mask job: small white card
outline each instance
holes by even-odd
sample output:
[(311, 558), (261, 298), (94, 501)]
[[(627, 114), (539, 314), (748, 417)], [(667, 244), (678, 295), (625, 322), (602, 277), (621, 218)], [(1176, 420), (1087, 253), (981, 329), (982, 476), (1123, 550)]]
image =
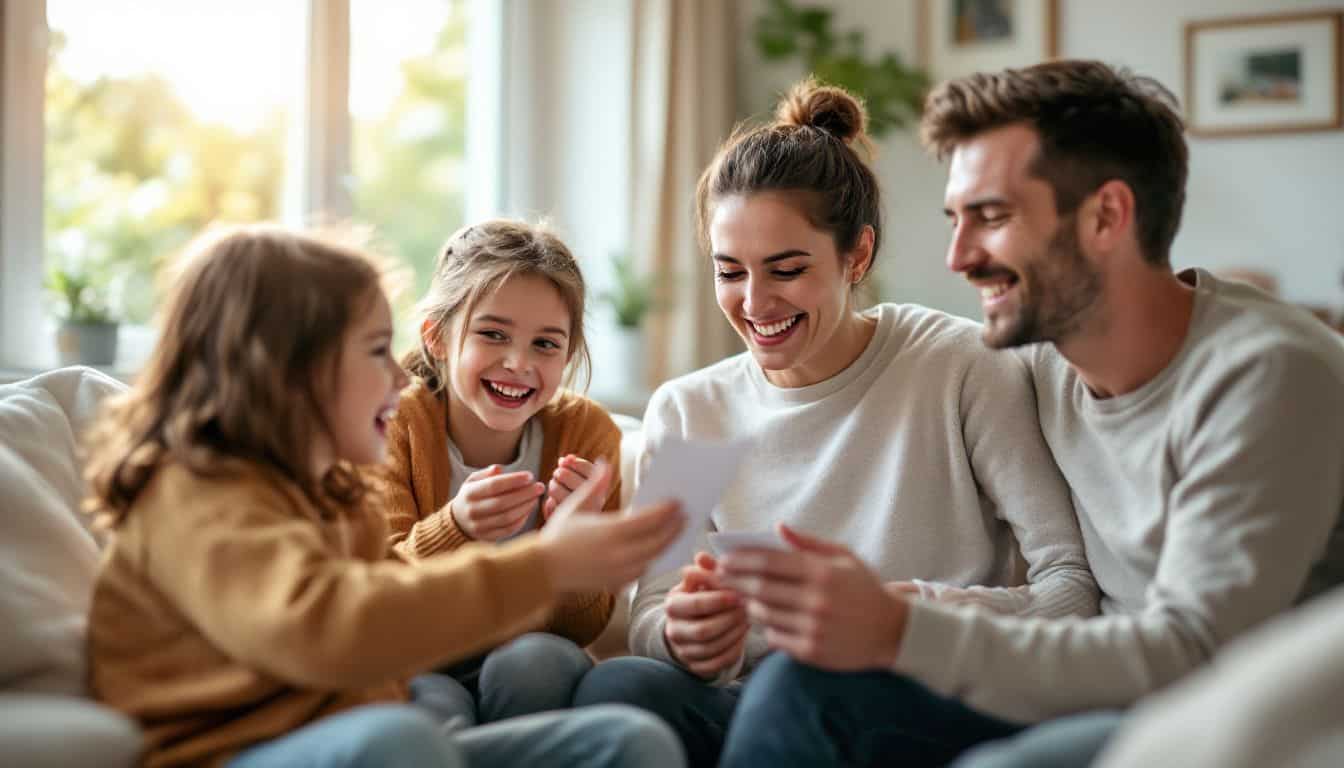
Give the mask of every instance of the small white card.
[(727, 532), (712, 532), (708, 534), (708, 543), (713, 553), (718, 557), (741, 548), (757, 548), (787, 551), (791, 549), (776, 531), (729, 531)]
[(707, 526), (711, 515), (735, 477), (749, 444), (745, 439), (723, 442), (687, 441), (669, 437), (659, 447), (634, 495), (631, 506), (638, 507), (669, 499), (677, 499), (686, 518), (685, 528), (675, 541), (648, 566), (644, 576), (650, 577), (675, 571), (691, 562), (698, 537)]

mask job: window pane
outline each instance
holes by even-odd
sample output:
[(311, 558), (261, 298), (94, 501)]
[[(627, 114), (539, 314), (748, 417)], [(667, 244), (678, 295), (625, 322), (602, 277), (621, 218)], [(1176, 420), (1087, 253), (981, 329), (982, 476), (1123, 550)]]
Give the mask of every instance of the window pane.
[(400, 0), (392, 14), (381, 0), (351, 0), (350, 112), (352, 119), (352, 198), (356, 219), (373, 227), (382, 247), (414, 270), (414, 296), (399, 297), (400, 341), (407, 339), (406, 307), (425, 290), (439, 245), (462, 224), (464, 205), (464, 145), (467, 72), (467, 3), (463, 0)]
[(51, 32), (46, 105), (45, 237), (48, 270), (65, 270), (94, 286), (84, 294), (91, 312), (109, 311), (114, 318), (143, 324), (153, 314), (155, 265), (209, 223), (278, 219), (285, 166), (286, 135), (300, 95), (304, 32), (303, 3), (268, 0), (138, 0), (132, 3), (101, 0), (47, 0)]

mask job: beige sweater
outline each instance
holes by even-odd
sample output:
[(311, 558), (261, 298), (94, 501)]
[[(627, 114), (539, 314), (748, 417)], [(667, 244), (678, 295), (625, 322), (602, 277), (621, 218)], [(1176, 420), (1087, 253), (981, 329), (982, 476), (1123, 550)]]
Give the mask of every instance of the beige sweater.
[[(416, 558), (454, 550), (472, 540), (459, 528), (448, 509), (451, 475), (447, 430), (447, 403), (443, 395), (433, 393), (418, 379), (403, 392), (396, 417), (388, 428), (388, 461), (372, 470), (373, 483), (380, 488), (393, 545), (405, 555)], [(540, 482), (548, 482), (561, 456), (571, 453), (592, 461), (604, 457), (615, 469), (620, 467), (620, 432), (608, 414), (595, 402), (571, 392), (562, 392), (537, 414), (543, 433)], [(553, 614), (536, 627), (568, 638), (584, 647), (599, 636), (613, 612), (614, 600), (609, 592), (565, 594)], [(621, 490), (619, 476), (613, 482), (603, 506), (604, 510), (618, 510)]]
[(545, 573), (535, 535), (501, 546), (467, 546), (450, 555), (425, 558), (411, 564), (388, 549), (385, 523), (377, 513), (354, 508), (325, 521), (297, 487), (260, 468), (240, 464), (229, 477), (203, 478), (176, 464), (161, 467), (112, 536), (93, 591), (88, 637), (92, 691), (97, 698), (137, 720), (146, 733), (147, 766), (217, 765), (242, 748), (282, 735), (326, 715), (370, 702), (405, 700), (404, 680), (412, 675), (475, 654), (533, 626), (554, 609), (558, 596)]
[(956, 697), (981, 711), (1024, 723), (1091, 709), (1125, 707), (1204, 664), (1222, 645), (1300, 600), (1344, 580), (1344, 343), (1319, 320), (1247, 286), (1221, 281), (1201, 269), (1181, 273), (1195, 288), (1194, 311), (1183, 347), (1163, 371), (1134, 392), (1098, 400), (1050, 344), (1025, 349), (1033, 371), (1043, 434), (1072, 490), (1088, 557), (1102, 592), (1102, 616), (1085, 621), (1030, 620), (914, 602), (896, 668), (942, 694)]

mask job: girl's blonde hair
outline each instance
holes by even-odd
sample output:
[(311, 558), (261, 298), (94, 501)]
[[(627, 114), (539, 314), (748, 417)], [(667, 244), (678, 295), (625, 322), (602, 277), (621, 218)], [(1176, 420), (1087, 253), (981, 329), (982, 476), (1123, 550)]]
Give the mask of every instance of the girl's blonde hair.
[(310, 453), (314, 436), (330, 430), (319, 402), (335, 392), (344, 335), (354, 319), (373, 305), (380, 291), (381, 270), (368, 255), (355, 248), (274, 228), (257, 227), (206, 233), (187, 248), (161, 316), (161, 338), (131, 391), (109, 402), (89, 435), (86, 475), (93, 495), (86, 505), (106, 526), (120, 524), (159, 466), (171, 460), (203, 475), (222, 476), (239, 460), (268, 468), (299, 485), (319, 509), (327, 509), (327, 501), (353, 503), (365, 490), (353, 468), (340, 462), (322, 477), (313, 477)]
[[(420, 331), (418, 346), (404, 357), (403, 365), (409, 373), (424, 380), (431, 391), (438, 393), (446, 388), (449, 377), (446, 363), (434, 355), (425, 339), (445, 340), (455, 317), (469, 318), (482, 298), (492, 293), (514, 276), (537, 276), (547, 279), (556, 289), (570, 314), (568, 362), (564, 383), (569, 388), (582, 379), (582, 388), (586, 388), (591, 370), (591, 358), (584, 333), (585, 285), (578, 263), (566, 245), (547, 229), (520, 221), (497, 219), (462, 228), (450, 237), (437, 258), (427, 294), (417, 305), (417, 328), (423, 329), (428, 322), (428, 332)], [(466, 336), (464, 322), (455, 343), (461, 348)]]

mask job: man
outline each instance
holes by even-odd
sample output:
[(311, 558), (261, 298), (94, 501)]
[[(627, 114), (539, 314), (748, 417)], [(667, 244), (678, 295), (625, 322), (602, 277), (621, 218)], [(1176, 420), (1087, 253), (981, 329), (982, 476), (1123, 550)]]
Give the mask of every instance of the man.
[(968, 747), (1031, 724), (1091, 710), (1101, 713), (1049, 722), (984, 758), (1039, 764), (1064, 756), (1086, 763), (1115, 724), (1117, 710), (1199, 667), (1226, 641), (1341, 579), (1344, 537), (1338, 523), (1344, 502), (1344, 344), (1319, 322), (1246, 286), (1222, 282), (1200, 269), (1173, 273), (1168, 257), (1184, 204), (1188, 152), (1170, 93), (1151, 80), (1088, 61), (1062, 61), (943, 83), (928, 98), (921, 132), (926, 146), (950, 162), (944, 207), (953, 228), (946, 262), (981, 292), (987, 345), (1004, 348), (1047, 342), (1020, 350), (1033, 370), (1043, 433), (1073, 493), (1087, 553), (1102, 593), (1102, 616), (1090, 619), (1026, 619), (920, 601), (888, 589), (845, 548), (792, 534), (793, 552), (738, 551), (719, 563), (719, 576), (747, 599), (748, 611), (777, 650), (748, 683), (727, 738), (723, 765), (943, 764)]

